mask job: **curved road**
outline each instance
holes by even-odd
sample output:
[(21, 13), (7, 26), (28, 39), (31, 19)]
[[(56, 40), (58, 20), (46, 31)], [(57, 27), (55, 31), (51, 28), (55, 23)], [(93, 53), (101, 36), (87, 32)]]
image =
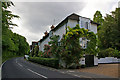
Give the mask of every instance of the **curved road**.
[(79, 78), (68, 74), (65, 74), (60, 72), (55, 69), (48, 68), (40, 66), (40, 65), (29, 62), (23, 59), (25, 58), (22, 57), (17, 57), (19, 58), (14, 58), (7, 61), (3, 64), (2, 69), (2, 79), (7, 78)]

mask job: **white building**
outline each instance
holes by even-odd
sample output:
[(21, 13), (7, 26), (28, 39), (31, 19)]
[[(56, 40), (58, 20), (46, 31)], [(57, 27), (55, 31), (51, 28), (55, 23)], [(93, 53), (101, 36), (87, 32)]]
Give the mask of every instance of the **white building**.
[[(65, 35), (66, 33), (67, 26), (70, 26), (71, 28), (76, 26), (76, 24), (79, 24), (80, 28), (84, 28), (89, 30), (90, 31), (94, 32), (96, 35), (97, 31), (97, 27), (99, 24), (94, 22), (91, 20), (90, 19), (90, 18), (83, 17), (78, 15), (74, 13), (72, 14), (67, 17), (54, 28), (54, 26), (52, 26), (50, 32), (49, 33), (45, 32), (45, 36), (43, 36), (43, 37), (39, 42), (38, 40), (39, 49), (40, 51), (44, 51), (44, 46), (46, 43), (47, 45), (50, 40), (50, 37), (53, 35), (59, 35), (60, 37), (59, 41), (60, 39), (61, 41), (61, 39), (64, 33)], [(80, 40), (81, 41), (83, 41), (81, 37)], [(83, 48), (87, 46), (85, 45), (84, 45)]]

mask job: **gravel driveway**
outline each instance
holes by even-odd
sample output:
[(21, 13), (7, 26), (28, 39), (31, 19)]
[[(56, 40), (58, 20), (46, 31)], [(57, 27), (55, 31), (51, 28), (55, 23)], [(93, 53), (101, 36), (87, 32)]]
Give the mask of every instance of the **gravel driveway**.
[(108, 76), (117, 77), (118, 78), (119, 77), (120, 79), (120, 64), (99, 64), (98, 66), (92, 67), (82, 68), (78, 70), (81, 72), (86, 72), (91, 73), (100, 74)]

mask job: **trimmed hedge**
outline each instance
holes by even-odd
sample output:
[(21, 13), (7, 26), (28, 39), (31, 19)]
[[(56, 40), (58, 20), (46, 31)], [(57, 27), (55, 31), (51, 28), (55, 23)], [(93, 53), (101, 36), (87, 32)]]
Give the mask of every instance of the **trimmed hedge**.
[(28, 58), (29, 60), (30, 61), (43, 65), (55, 68), (59, 68), (59, 60), (54, 58), (46, 58), (34, 57), (30, 57)]

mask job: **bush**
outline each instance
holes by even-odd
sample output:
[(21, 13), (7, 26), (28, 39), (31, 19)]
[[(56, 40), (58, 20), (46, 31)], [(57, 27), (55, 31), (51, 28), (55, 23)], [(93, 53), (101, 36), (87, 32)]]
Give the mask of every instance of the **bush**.
[(85, 65), (81, 65), (81, 68), (85, 68), (87, 66)]
[(114, 53), (114, 57), (120, 58), (120, 51), (116, 49), (115, 49)]
[(44, 53), (41, 51), (39, 51), (38, 56), (40, 57), (44, 57)]
[(120, 51), (117, 50), (112, 48), (108, 48), (104, 50), (103, 50), (98, 53), (99, 57), (99, 58), (112, 57), (120, 57)]
[(30, 61), (40, 64), (47, 66), (49, 66), (55, 68), (59, 68), (59, 63), (58, 59), (52, 58), (46, 58), (34, 57), (29, 57), (29, 61)]

